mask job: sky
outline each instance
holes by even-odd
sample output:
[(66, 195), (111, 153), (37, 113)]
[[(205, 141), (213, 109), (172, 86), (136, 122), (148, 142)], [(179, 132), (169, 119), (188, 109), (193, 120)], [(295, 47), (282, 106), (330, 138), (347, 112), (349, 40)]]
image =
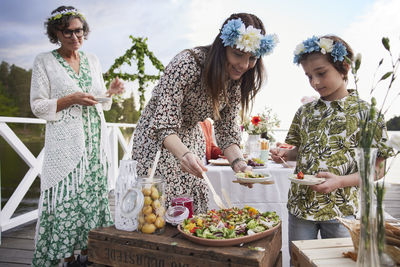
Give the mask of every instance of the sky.
[[(1, 0), (0, 5), (0, 60), (25, 68), (31, 69), (35, 55), (58, 48), (48, 41), (43, 24), (52, 11), (61, 5), (73, 5), (84, 13), (92, 31), (81, 50), (96, 54), (99, 58), (104, 71), (110, 67), (116, 58), (124, 54), (131, 45), (130, 36), (148, 38), (148, 47), (165, 66), (179, 51), (197, 46), (211, 44), (226, 18), (232, 13), (243, 12), (253, 13), (262, 20), (268, 33), (276, 33), (280, 41), (273, 54), (263, 58), (267, 73), (267, 79), (256, 99), (252, 113), (261, 112), (265, 106), (271, 107), (281, 121), (281, 129), (287, 129), (296, 111), (301, 105), (300, 99), (305, 96), (319, 96), (309, 84), (302, 68), (292, 63), (293, 51), (298, 43), (313, 35), (336, 34), (348, 42), (355, 52), (362, 54), (362, 64), (360, 69), (358, 86), (361, 97), (366, 100), (370, 100), (370, 89), (374, 82), (373, 77), (380, 59), (385, 58), (382, 68), (377, 77), (390, 70), (390, 61), (380, 41), (382, 37), (390, 37), (393, 55), (398, 57), (400, 49), (400, 21), (397, 16), (400, 12), (400, 0), (338, 0), (334, 1), (314, 0), (284, 0), (280, 1), (266, 0), (142, 0), (80, 0), (70, 1), (48, 0)], [(387, 97), (385, 108), (393, 102), (385, 116), (387, 120), (400, 114), (400, 98), (394, 98), (400, 91), (398, 82)], [(379, 108), (385, 98), (387, 83), (374, 92)], [(137, 100), (136, 84), (127, 84), (127, 94), (133, 91)], [(152, 74), (156, 71), (147, 60), (146, 73)], [(353, 80), (350, 74), (348, 88), (354, 88)], [(150, 97), (152, 85), (146, 94), (146, 101)]]

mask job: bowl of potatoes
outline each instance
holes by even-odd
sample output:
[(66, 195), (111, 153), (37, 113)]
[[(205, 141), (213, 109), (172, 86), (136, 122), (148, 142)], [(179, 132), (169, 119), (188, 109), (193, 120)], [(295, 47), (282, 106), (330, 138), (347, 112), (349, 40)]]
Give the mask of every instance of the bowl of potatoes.
[(165, 231), (165, 213), (166, 211), (165, 206), (164, 185), (162, 179), (158, 177), (155, 177), (151, 180), (146, 177), (140, 177), (138, 180), (138, 186), (140, 187), (144, 197), (143, 206), (139, 214), (139, 223), (138, 230), (143, 233), (148, 234), (159, 234)]

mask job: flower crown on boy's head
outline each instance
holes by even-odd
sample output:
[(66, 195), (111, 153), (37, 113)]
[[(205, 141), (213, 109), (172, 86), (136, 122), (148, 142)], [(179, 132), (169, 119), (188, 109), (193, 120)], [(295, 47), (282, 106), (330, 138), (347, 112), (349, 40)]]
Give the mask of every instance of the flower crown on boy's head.
[(59, 19), (66, 15), (70, 15), (79, 16), (84, 19), (84, 18), (83, 14), (78, 11), (77, 9), (73, 8), (71, 9), (67, 9), (60, 11), (58, 11), (51, 15), (48, 19), (48, 21), (55, 20)]
[(274, 48), (278, 42), (278, 37), (274, 34), (266, 35), (262, 35), (260, 29), (255, 28), (251, 25), (246, 28), (246, 27), (242, 20), (239, 18), (229, 20), (222, 28), (220, 37), (222, 40), (224, 47), (229, 46), (240, 50), (246, 52), (251, 52), (254, 56), (259, 57), (265, 55), (271, 54)]
[(294, 53), (294, 57), (293, 62), (299, 64), (299, 60), (302, 55), (307, 53), (318, 52), (324, 54), (329, 53), (333, 59), (334, 62), (338, 61), (343, 61), (345, 57), (348, 53), (346, 48), (344, 44), (339, 41), (335, 41), (329, 38), (313, 36), (314, 37), (309, 38), (305, 40), (301, 43), (296, 46)]

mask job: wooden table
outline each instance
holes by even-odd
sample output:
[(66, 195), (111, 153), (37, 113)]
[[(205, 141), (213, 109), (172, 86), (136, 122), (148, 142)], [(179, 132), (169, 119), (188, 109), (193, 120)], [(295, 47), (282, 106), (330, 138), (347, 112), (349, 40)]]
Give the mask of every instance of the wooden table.
[(291, 246), (291, 254), (292, 264), (296, 267), (306, 267), (311, 266), (326, 267), (330, 266), (335, 267), (352, 267), (356, 266), (356, 262), (355, 262), (349, 258), (344, 258), (342, 252), (355, 251), (352, 243), (351, 238), (332, 238), (330, 239), (303, 240), (301, 241), (292, 241)]
[[(199, 245), (187, 240), (178, 231), (175, 227), (167, 225), (165, 232), (159, 235), (148, 234), (144, 234), (136, 232), (129, 232), (117, 230), (114, 226), (95, 229), (89, 232), (88, 250), (89, 254), (89, 261), (99, 264), (114, 266), (136, 266), (173, 267), (230, 266), (234, 267), (245, 266), (282, 266), (282, 257), (281, 250), (282, 240), (280, 227), (271, 235), (262, 239), (241, 246), (221, 247), (214, 247)], [(248, 246), (261, 247), (266, 251), (258, 251), (249, 249)]]

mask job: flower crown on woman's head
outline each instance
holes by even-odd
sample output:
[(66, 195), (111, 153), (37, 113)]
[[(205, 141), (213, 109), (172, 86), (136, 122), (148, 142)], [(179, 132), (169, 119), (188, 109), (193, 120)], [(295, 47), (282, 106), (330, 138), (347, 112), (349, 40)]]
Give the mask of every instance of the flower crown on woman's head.
[(254, 56), (259, 57), (265, 55), (271, 54), (274, 48), (278, 42), (278, 37), (274, 34), (266, 35), (262, 35), (260, 29), (256, 29), (251, 25), (246, 28), (246, 27), (242, 20), (239, 18), (230, 20), (222, 27), (220, 39), (221, 37), (224, 47), (229, 46), (233, 48), (236, 48), (245, 52), (251, 52)]
[(345, 46), (342, 42), (333, 40), (328, 38), (320, 38), (316, 36), (311, 37), (305, 40), (301, 43), (296, 46), (294, 53), (294, 57), (293, 62), (299, 64), (299, 60), (301, 56), (306, 53), (319, 52), (323, 54), (330, 53), (332, 57), (334, 62), (338, 61), (343, 61), (345, 56), (348, 54), (347, 50)]
[(70, 15), (79, 16), (84, 19), (84, 18), (83, 14), (78, 11), (78, 10), (74, 8), (72, 9), (67, 9), (60, 11), (58, 11), (51, 15), (48, 19), (48, 21), (55, 20), (59, 19), (66, 15)]

